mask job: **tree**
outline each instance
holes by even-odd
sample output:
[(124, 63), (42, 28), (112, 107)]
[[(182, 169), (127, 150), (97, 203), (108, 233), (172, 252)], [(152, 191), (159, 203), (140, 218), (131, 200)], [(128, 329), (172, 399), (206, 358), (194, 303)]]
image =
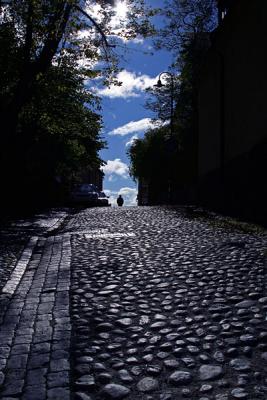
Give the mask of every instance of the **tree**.
[[(88, 23), (93, 24), (101, 35), (101, 39), (104, 43), (104, 48), (109, 46), (105, 34), (112, 34), (112, 30), (109, 25), (112, 15), (111, 1), (101, 0), (97, 1), (100, 7), (99, 13), (102, 17), (102, 21), (98, 24), (86, 10), (93, 8), (94, 2), (90, 0), (82, 2), (82, 7), (79, 0), (53, 0), (39, 2), (32, 0), (21, 1), (13, 0), (7, 6), (2, 8), (2, 26), (8, 30), (12, 30), (17, 42), (17, 50), (20, 54), (20, 59), (18, 75), (14, 77), (12, 86), (2, 99), (0, 112), (1, 120), (9, 126), (10, 137), (15, 134), (19, 114), (26, 103), (33, 97), (34, 85), (48, 70), (56, 58), (60, 58), (67, 52), (73, 53), (77, 59), (81, 54), (85, 57), (92, 59), (101, 59), (102, 55), (99, 51), (99, 38), (93, 34), (86, 38), (86, 42), (78, 36), (79, 31), (89, 28)], [(135, 36), (139, 30), (144, 33), (148, 26), (146, 18), (141, 18), (137, 24), (137, 18), (143, 16), (143, 7), (138, 7), (139, 0), (132, 0), (133, 10), (136, 14), (135, 18), (132, 17), (131, 24), (119, 33), (122, 35)]]
[(213, 31), (217, 25), (217, 0), (164, 0), (164, 6), (161, 10), (161, 14), (164, 18), (164, 26), (159, 30), (157, 39), (154, 45), (158, 48), (164, 48), (170, 50), (179, 60), (179, 56), (184, 45), (205, 33)]
[(59, 66), (53, 66), (46, 77), (40, 80), (36, 86), (32, 101), (27, 103), (20, 114), (18, 124), (18, 129), (21, 134), (17, 135), (13, 144), (6, 151), (5, 169), (1, 170), (1, 181), (8, 194), (14, 194), (14, 199), (19, 191), (24, 193), (24, 200), (27, 195), (29, 203), (32, 197), (36, 199), (54, 197), (56, 177), (60, 177), (62, 183), (66, 186), (83, 170), (94, 167), (99, 168), (102, 163), (98, 153), (105, 144), (100, 137), (101, 116), (94, 111), (99, 101), (84, 88), (82, 76), (63, 63)]
[[(49, 161), (50, 169), (54, 164), (53, 173), (65, 177), (64, 169), (71, 169), (72, 173), (77, 172), (89, 165), (98, 167), (102, 164), (97, 152), (105, 145), (100, 136), (101, 120), (101, 116), (94, 111), (99, 100), (84, 88), (82, 76), (68, 66), (61, 64), (61, 67), (52, 67), (49, 71), (47, 78), (40, 80), (35, 92), (32, 102), (25, 107), (20, 119), (21, 130), (25, 133), (22, 138), (24, 147), (31, 148), (31, 144), (35, 147), (33, 154), (38, 161), (38, 153), (45, 153), (45, 144), (47, 143), (55, 147), (56, 151), (53, 158), (51, 154), (51, 149), (47, 149), (49, 156)], [(43, 170), (47, 169), (47, 162), (42, 165)]]
[[(173, 54), (175, 60), (171, 66), (173, 73), (177, 75), (177, 84), (175, 85), (176, 121), (177, 129), (181, 130), (185, 128), (188, 124), (196, 108), (197, 88), (197, 80), (200, 69), (207, 50), (210, 45), (210, 32), (214, 30), (217, 24), (216, 0), (165, 0), (165, 7), (160, 11), (165, 21), (164, 26), (159, 30), (157, 39), (155, 41), (156, 48), (162, 48), (170, 50)], [(152, 105), (155, 111), (158, 111), (157, 107), (161, 101), (161, 94), (156, 89), (152, 92), (156, 99), (147, 105)], [(161, 119), (161, 113), (157, 114)], [(167, 83), (166, 90), (169, 90)]]
[[(176, 76), (174, 88), (174, 97), (175, 105), (173, 127), (173, 141), (171, 145), (173, 149), (171, 160), (169, 151), (170, 143), (167, 139), (171, 130), (166, 125), (162, 131), (162, 135), (166, 138), (152, 144), (146, 134), (144, 139), (134, 143), (129, 152), (132, 173), (137, 179), (144, 178), (149, 182), (150, 191), (155, 191), (154, 171), (157, 171), (157, 175), (171, 180), (172, 196), (173, 200), (180, 201), (181, 197), (176, 197), (186, 188), (195, 184), (197, 175), (197, 150), (198, 142), (197, 138), (198, 128), (197, 83), (198, 75), (210, 41), (209, 33), (217, 25), (215, 0), (167, 0), (161, 13), (165, 18), (165, 24), (158, 33), (158, 37), (155, 43), (156, 48), (164, 48), (173, 52), (175, 61), (171, 67), (172, 74)], [(152, 96), (145, 105), (156, 114), (155, 119), (160, 119), (168, 123), (170, 114), (170, 81), (166, 78), (165, 86), (159, 89), (155, 87), (149, 90)], [(154, 163), (150, 160), (150, 170), (146, 164), (144, 154), (148, 155), (151, 150), (155, 154), (165, 153), (165, 156), (161, 156)], [(155, 129), (154, 135), (158, 135), (159, 131)], [(148, 134), (153, 136), (153, 131)]]
[(174, 186), (176, 181), (177, 176), (172, 173), (178, 169), (179, 169), (178, 149), (179, 149), (176, 136), (169, 137), (169, 130), (168, 126), (162, 126), (157, 128), (147, 131), (143, 139), (136, 139), (128, 151), (128, 155), (130, 160), (130, 174), (134, 180), (144, 180), (149, 186), (149, 200), (150, 204), (166, 203), (172, 199), (169, 198), (171, 186)]
[(100, 167), (102, 162), (98, 154), (104, 143), (100, 136), (101, 120), (99, 113), (99, 100), (85, 89), (84, 82), (99, 75), (100, 71), (95, 68), (96, 64), (101, 65), (103, 74), (116, 70), (116, 54), (111, 51), (113, 45), (106, 38), (110, 34), (112, 43), (116, 42), (116, 35), (132, 37), (149, 29), (149, 23), (141, 0), (130, 0), (133, 15), (120, 31), (112, 22), (114, 2), (105, 0), (92, 1), (66, 0), (11, 0), (6, 4), (0, 3), (0, 111), (2, 127), (0, 157), (1, 180), (9, 189), (5, 193), (11, 193), (13, 180), (19, 181), (20, 188), (31, 187), (38, 188), (44, 192), (57, 175), (67, 181), (73, 176), (78, 174), (83, 168)]

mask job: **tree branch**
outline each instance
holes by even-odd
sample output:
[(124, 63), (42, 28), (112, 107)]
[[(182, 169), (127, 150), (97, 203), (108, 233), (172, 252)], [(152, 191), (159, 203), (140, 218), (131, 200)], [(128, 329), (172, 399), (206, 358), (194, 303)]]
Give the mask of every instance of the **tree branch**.
[[(62, 39), (64, 33), (70, 16), (71, 11), (73, 6), (70, 4), (66, 4), (61, 21), (58, 28), (57, 32), (55, 34), (55, 26), (50, 35), (46, 41), (38, 60), (37, 59), (36, 68), (39, 74), (45, 72), (50, 65), (53, 58), (58, 48), (59, 44)], [(62, 14), (58, 13), (55, 17), (54, 25), (58, 21)]]
[(74, 6), (75, 8), (91, 21), (96, 28), (99, 32), (100, 33), (105, 44), (107, 48), (113, 48), (117, 46), (113, 45), (112, 45), (108, 43), (106, 36), (102, 29), (96, 21), (87, 13), (81, 8), (78, 6)]

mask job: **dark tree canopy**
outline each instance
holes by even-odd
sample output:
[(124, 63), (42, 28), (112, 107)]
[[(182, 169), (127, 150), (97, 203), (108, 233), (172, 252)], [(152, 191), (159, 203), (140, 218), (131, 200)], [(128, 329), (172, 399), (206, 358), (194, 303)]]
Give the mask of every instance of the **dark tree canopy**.
[(130, 0), (129, 17), (122, 27), (115, 26), (112, 22), (114, 2), (105, 0), (39, 0), (11, 0), (7, 2), (0, 2), (0, 85), (1, 147), (0, 154), (1, 180), (6, 193), (11, 193), (16, 179), (21, 189), (28, 187), (25, 193), (30, 193), (30, 188), (45, 193), (49, 185), (53, 186), (56, 179), (69, 183), (82, 170), (101, 166), (102, 161), (99, 157), (99, 152), (105, 144), (101, 138), (100, 101), (85, 88), (85, 81), (101, 75), (105, 78), (111, 73), (117, 70), (117, 57), (113, 46), (119, 36), (130, 38), (140, 34), (147, 35), (152, 29), (143, 2), (139, 0)]
[(161, 186), (169, 180), (172, 184), (172, 190), (178, 192), (180, 188), (187, 184), (192, 185), (196, 179), (197, 163), (197, 134), (198, 126), (197, 103), (197, 85), (199, 72), (207, 50), (210, 44), (210, 32), (217, 26), (216, 0), (166, 0), (164, 9), (158, 11), (164, 16), (165, 24), (159, 31), (155, 44), (155, 48), (164, 48), (173, 52), (175, 62), (170, 67), (170, 71), (173, 76), (173, 94), (174, 106), (172, 139), (170, 142), (170, 117), (171, 79), (166, 75), (163, 88), (154, 87), (149, 89), (151, 96), (146, 105), (151, 110), (155, 113), (155, 120), (162, 120), (166, 125), (162, 128), (153, 130), (145, 134), (144, 138), (134, 142), (129, 154), (131, 165), (131, 172), (135, 179), (145, 179), (153, 193), (155, 202), (158, 195), (155, 188), (161, 180)]

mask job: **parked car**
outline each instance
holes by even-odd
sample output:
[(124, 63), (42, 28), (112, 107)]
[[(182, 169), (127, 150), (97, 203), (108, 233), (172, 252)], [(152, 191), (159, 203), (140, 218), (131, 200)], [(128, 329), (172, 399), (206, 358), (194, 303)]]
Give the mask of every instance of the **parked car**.
[(99, 192), (98, 195), (98, 205), (101, 206), (111, 206), (111, 205), (108, 200), (109, 199), (109, 195), (108, 197), (104, 192)]
[(78, 204), (87, 205), (94, 206), (92, 205), (97, 205), (98, 201), (99, 194), (96, 186), (92, 184), (85, 183), (81, 184), (76, 184), (70, 194), (70, 199), (71, 203)]

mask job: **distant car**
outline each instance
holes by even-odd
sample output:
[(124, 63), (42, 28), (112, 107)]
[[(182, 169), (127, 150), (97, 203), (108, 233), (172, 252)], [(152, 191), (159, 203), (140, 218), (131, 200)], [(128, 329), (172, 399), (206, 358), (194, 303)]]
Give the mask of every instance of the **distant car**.
[(98, 195), (98, 205), (101, 206), (110, 206), (111, 204), (110, 205), (108, 199), (109, 197), (103, 192), (99, 192)]
[(97, 205), (98, 201), (99, 194), (95, 185), (91, 184), (84, 183), (82, 184), (76, 184), (70, 194), (70, 199), (71, 203), (78, 204), (87, 205), (94, 206), (92, 205)]

